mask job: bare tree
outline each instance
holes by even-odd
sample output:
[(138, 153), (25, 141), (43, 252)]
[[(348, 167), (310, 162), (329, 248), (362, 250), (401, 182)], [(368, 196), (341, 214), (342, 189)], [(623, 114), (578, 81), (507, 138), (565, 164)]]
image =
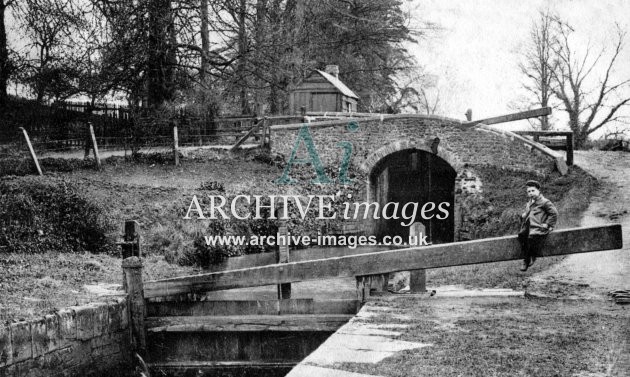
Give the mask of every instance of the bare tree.
[(77, 93), (70, 83), (76, 78), (76, 69), (71, 63), (71, 59), (75, 46), (73, 39), (76, 30), (85, 26), (82, 11), (74, 0), (24, 0), (17, 3), (17, 17), (30, 41), (29, 46), (31, 51), (26, 59), (27, 70), (23, 74), (22, 81), (32, 88), (39, 102), (43, 101), (46, 95), (59, 99)]
[[(614, 80), (613, 76), (620, 54), (623, 50), (626, 33), (617, 26), (617, 36), (614, 42), (612, 53), (606, 61), (603, 48), (596, 57), (591, 57), (592, 49), (588, 45), (582, 55), (573, 49), (573, 45), (570, 40), (574, 29), (559, 20), (556, 20), (559, 36), (558, 44), (554, 49), (554, 53), (557, 60), (552, 71), (554, 86), (554, 94), (562, 101), (563, 109), (568, 113), (570, 129), (574, 132), (574, 139), (577, 148), (582, 147), (590, 134), (600, 129), (607, 124), (620, 119), (619, 110), (630, 103), (630, 97), (624, 90), (630, 86), (630, 78)], [(597, 85), (589, 86), (589, 82), (597, 82)], [(601, 76), (597, 77), (598, 72), (602, 72)]]
[[(523, 88), (536, 99), (527, 105), (527, 107), (546, 107), (550, 106), (550, 101), (553, 94), (553, 88), (552, 73), (557, 67), (558, 60), (556, 59), (554, 50), (557, 50), (558, 44), (554, 28), (556, 24), (557, 17), (553, 16), (547, 11), (541, 11), (537, 20), (533, 22), (529, 34), (529, 40), (523, 51), (523, 62), (519, 64), (519, 68), (526, 78)], [(545, 130), (549, 130), (550, 126), (547, 116), (538, 119), (540, 129)]]

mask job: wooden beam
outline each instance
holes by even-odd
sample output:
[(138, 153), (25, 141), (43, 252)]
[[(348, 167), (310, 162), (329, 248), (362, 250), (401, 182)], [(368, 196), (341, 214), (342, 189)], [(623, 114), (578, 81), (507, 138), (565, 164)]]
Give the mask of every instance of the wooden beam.
[[(495, 238), (418, 247), (310, 261), (293, 262), (236, 270), (210, 273), (145, 282), (145, 297), (158, 297), (198, 291), (207, 291), (269, 285), (310, 280), (315, 280), (339, 277), (353, 277), (408, 270), (445, 267), (514, 260), (522, 259), (521, 248), (515, 235)], [(553, 256), (622, 248), (622, 237), (621, 224), (568, 229), (556, 231), (549, 235), (541, 256)]]
[[(415, 293), (422, 293), (426, 292), (426, 269), (420, 269), (418, 270), (413, 270), (409, 271), (410, 273), (409, 282), (410, 292)], [(410, 228), (410, 232), (413, 236), (417, 237), (416, 244), (420, 242), (419, 241), (423, 235), (426, 235), (426, 228), (421, 222), (417, 222), (412, 224)], [(430, 172), (429, 174), (428, 174), (430, 179)]]
[(574, 162), (574, 149), (573, 132), (569, 131), (515, 131), (515, 133), (521, 135), (534, 136), (534, 141), (539, 142), (540, 136), (547, 136), (551, 137), (556, 136), (560, 136), (565, 137), (566, 161), (568, 166), (572, 166)]
[(131, 257), (123, 260), (122, 265), (125, 277), (125, 286), (128, 297), (129, 313), (129, 318), (132, 340), (132, 347), (143, 357), (146, 353), (146, 347), (145, 318), (146, 312), (145, 301), (143, 296), (142, 263), (139, 257)]
[(359, 301), (350, 299), (318, 300), (307, 298), (300, 299), (270, 300), (227, 300), (205, 301), (192, 301), (150, 302), (146, 304), (148, 316), (153, 317), (166, 316), (170, 317), (177, 316), (219, 316), (242, 315), (280, 315), (303, 314), (356, 314), (360, 305)]
[[(289, 246), (288, 242), (284, 243), (280, 242), (278, 246), (277, 254), (276, 263), (289, 263)], [(291, 284), (289, 283), (279, 284), (277, 288), (278, 296), (279, 300), (287, 299), (291, 299)], [(283, 220), (278, 228), (278, 235), (287, 241), (289, 237), (287, 221)], [(285, 211), (281, 210), (282, 212), (282, 217), (287, 215)]]
[(178, 129), (177, 125), (173, 125), (173, 152), (175, 164), (175, 166), (179, 166), (180, 165), (179, 156), (179, 146)]
[(42, 176), (43, 174), (41, 169), (36, 155), (27, 132), (23, 127), (19, 127), (22, 131), (29, 149), (30, 154), (35, 166), (38, 173), (38, 175)]
[(92, 146), (94, 156), (96, 164), (98, 170), (100, 170), (102, 166), (100, 156), (98, 149), (98, 146), (93, 126), (91, 122), (88, 122), (88, 128), (90, 135)]
[(253, 135), (255, 131), (257, 131), (264, 120), (260, 120), (243, 136), (231, 147), (230, 151), (233, 151), (240, 147), (247, 139)]
[[(375, 248), (366, 250), (359, 248), (352, 249), (346, 248), (315, 248), (292, 250), (289, 251), (289, 259), (293, 262), (322, 259), (375, 252), (385, 251), (386, 247)], [(267, 253), (252, 254), (228, 258), (219, 264), (207, 267), (208, 272), (231, 270), (263, 266), (276, 263), (276, 252), (265, 252)], [(390, 246), (386, 249), (399, 249), (404, 248), (401, 246)]]
[(513, 114), (509, 114), (480, 120), (477, 120), (465, 123), (465, 125), (469, 126), (473, 126), (479, 124), (484, 124), (488, 125), (516, 121), (531, 118), (550, 115), (552, 111), (551, 107), (539, 108), (541, 109), (530, 110)]
[(535, 136), (566, 136), (571, 135), (574, 133), (570, 131), (515, 131), (513, 132), (520, 135)]
[(230, 332), (271, 331), (335, 331), (349, 321), (354, 315), (325, 314), (321, 315), (293, 315), (284, 316), (280, 315), (230, 316), (204, 316), (148, 317), (146, 321), (148, 332), (221, 332), (226, 331)]
[(193, 369), (196, 371), (203, 370), (212, 371), (218, 369), (225, 369), (248, 368), (248, 370), (257, 369), (270, 369), (274, 370), (278, 368), (291, 368), (295, 366), (300, 362), (296, 361), (265, 361), (261, 360), (215, 361), (207, 361), (187, 360), (185, 361), (169, 361), (148, 363), (150, 369), (157, 370), (162, 370), (175, 371)]

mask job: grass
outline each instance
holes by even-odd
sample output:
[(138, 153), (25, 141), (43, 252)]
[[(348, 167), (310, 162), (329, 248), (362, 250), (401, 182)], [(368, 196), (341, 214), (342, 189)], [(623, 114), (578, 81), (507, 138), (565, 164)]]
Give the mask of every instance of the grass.
[[(628, 334), (627, 325), (630, 315), (620, 307), (600, 302), (510, 298), (487, 298), (419, 300), (399, 298), (382, 304), (395, 308), (391, 314), (402, 314), (408, 317), (410, 325), (398, 339), (407, 341), (432, 344), (432, 346), (400, 352), (375, 364), (359, 363), (348, 363), (336, 364), (335, 368), (365, 374), (395, 377), (402, 376), (528, 376), (572, 376), (580, 372), (595, 375), (609, 375), (624, 339)], [(379, 324), (389, 323), (388, 313), (377, 318)]]
[[(108, 159), (100, 172), (79, 164), (57, 163), (58, 171), (48, 172), (44, 178), (22, 177), (10, 178), (17, 181), (40, 179), (67, 183), (77, 188), (81, 195), (99, 207), (105, 209), (107, 218), (115, 226), (108, 236), (114, 242), (122, 233), (122, 225), (125, 220), (134, 219), (140, 223), (147, 276), (153, 278), (189, 273), (194, 268), (177, 266), (176, 262), (193, 246), (195, 238), (204, 233), (206, 224), (201, 221), (187, 221), (182, 218), (193, 194), (206, 195), (206, 187), (222, 186), (226, 195), (245, 193), (265, 195), (281, 193), (273, 181), (281, 172), (278, 167), (254, 161), (251, 155), (235, 159), (216, 152), (208, 152), (214, 155), (189, 155), (179, 168), (159, 158), (146, 158), (136, 163), (116, 156)], [(0, 277), (2, 315), (9, 319), (18, 316), (37, 316), (57, 308), (93, 299), (82, 286), (96, 281), (118, 283), (121, 277), (120, 262), (117, 256), (108, 254), (95, 255), (83, 254), (72, 256), (53, 252), (36, 256), (1, 254), (0, 266), (9, 271)], [(527, 278), (557, 262), (561, 258), (544, 258), (525, 274), (518, 272), (519, 263), (512, 262), (428, 270), (428, 286), (458, 284), (479, 287), (505, 287), (521, 289)], [(589, 186), (584, 183), (585, 175), (573, 168), (568, 178), (550, 177), (547, 186), (564, 213), (563, 218), (579, 212), (588, 202)], [(522, 184), (528, 176), (502, 173), (501, 177), (513, 177), (508, 180), (494, 182), (500, 172), (484, 167), (484, 190), (496, 211), (507, 211), (512, 206), (523, 201)], [(282, 192), (286, 194), (300, 194), (300, 192)], [(30, 301), (24, 301), (21, 297), (31, 297)]]
[[(41, 254), (0, 253), (0, 314), (0, 321), (35, 318), (52, 312), (57, 309), (97, 301), (98, 297), (85, 290), (83, 286), (101, 283), (118, 284), (122, 283), (121, 257), (104, 254), (74, 254), (49, 252)], [(199, 270), (189, 267), (183, 267), (166, 262), (162, 256), (149, 256), (143, 260), (144, 267), (143, 271), (145, 280), (156, 279), (194, 273)]]

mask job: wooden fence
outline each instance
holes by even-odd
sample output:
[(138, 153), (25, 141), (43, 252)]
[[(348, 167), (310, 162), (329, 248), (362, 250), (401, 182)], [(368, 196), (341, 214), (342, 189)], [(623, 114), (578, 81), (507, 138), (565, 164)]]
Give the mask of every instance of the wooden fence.
[[(184, 111), (168, 119), (156, 119), (152, 117), (144, 117), (140, 114), (133, 115), (129, 109), (118, 105), (104, 104), (92, 106), (88, 103), (56, 103), (50, 106), (38, 104), (33, 101), (19, 100), (3, 111), (4, 124), (0, 129), (0, 144), (15, 144), (19, 147), (23, 142), (20, 126), (26, 129), (37, 152), (53, 152), (84, 148), (89, 138), (87, 123), (92, 123), (98, 145), (102, 148), (112, 147), (129, 149), (133, 147), (142, 148), (161, 146), (171, 146), (173, 142), (173, 127), (178, 126), (179, 146), (199, 146), (215, 144), (232, 145), (248, 132), (259, 141), (263, 128), (256, 133), (249, 132), (262, 118), (240, 116), (234, 117), (211, 118), (188, 113)], [(298, 116), (269, 116), (264, 126), (293, 123), (302, 119)]]

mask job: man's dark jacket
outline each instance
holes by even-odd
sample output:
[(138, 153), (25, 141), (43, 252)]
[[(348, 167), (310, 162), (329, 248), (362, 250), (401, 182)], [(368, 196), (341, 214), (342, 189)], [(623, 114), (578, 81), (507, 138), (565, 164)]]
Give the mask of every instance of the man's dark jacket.
[(519, 234), (527, 231), (527, 221), (529, 218), (529, 235), (547, 235), (555, 226), (557, 221), (558, 213), (557, 209), (551, 201), (547, 199), (541, 194), (535, 200), (531, 200), (527, 203), (526, 210), (522, 215), (521, 227)]

